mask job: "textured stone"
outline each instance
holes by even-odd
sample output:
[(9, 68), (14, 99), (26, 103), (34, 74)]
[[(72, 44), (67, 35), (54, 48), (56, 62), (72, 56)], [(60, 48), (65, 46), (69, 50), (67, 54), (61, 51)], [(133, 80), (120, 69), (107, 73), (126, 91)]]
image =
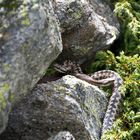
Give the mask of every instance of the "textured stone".
[(46, 69), (50, 64), (58, 55), (62, 51), (62, 46), (59, 28), (59, 25), (54, 13), (52, 3), (48, 0), (27, 0), (29, 1), (23, 0), (5, 0), (0, 2), (0, 134), (5, 127), (8, 118), (8, 114), (12, 105), (14, 100), (18, 100), (19, 97), (27, 93), (43, 75)]
[(75, 138), (71, 135), (73, 134), (69, 134), (71, 133), (67, 131), (64, 131), (60, 132), (56, 135), (48, 139), (49, 140), (75, 140)]
[(78, 79), (73, 76), (68, 75), (56, 81), (50, 82), (46, 84), (41, 84), (36, 86), (32, 92), (24, 97), (21, 101), (17, 102), (13, 108), (13, 110), (10, 114), (9, 119), (8, 126), (6, 130), (0, 137), (1, 140), (46, 140), (51, 137), (55, 137), (59, 132), (63, 131), (67, 131), (71, 133), (76, 140), (98, 140), (100, 136), (100, 132), (102, 125), (102, 120), (104, 116), (106, 108), (107, 102), (104, 93), (95, 86), (91, 85), (84, 81)]
[(58, 18), (60, 22), (61, 32), (62, 32), (63, 44), (64, 49), (61, 58), (66, 59), (68, 58), (80, 61), (80, 63), (91, 60), (95, 55), (96, 52), (100, 50), (104, 50), (110, 47), (114, 41), (118, 38), (119, 34), (119, 23), (113, 13), (113, 12), (108, 5), (100, 0), (56, 0), (56, 12), (58, 16)]

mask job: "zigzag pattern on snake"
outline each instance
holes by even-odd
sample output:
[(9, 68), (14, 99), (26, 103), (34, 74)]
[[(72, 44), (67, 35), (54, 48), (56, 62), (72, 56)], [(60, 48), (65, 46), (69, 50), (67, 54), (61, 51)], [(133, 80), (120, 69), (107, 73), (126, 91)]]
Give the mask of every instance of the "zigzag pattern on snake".
[(123, 81), (119, 74), (113, 71), (109, 70), (103, 70), (96, 72), (90, 76), (83, 73), (79, 65), (74, 62), (69, 61), (65, 61), (63, 65), (55, 64), (54, 66), (56, 70), (62, 73), (70, 74), (75, 76), (76, 77), (89, 83), (98, 86), (102, 86), (113, 85), (113, 89), (112, 96), (110, 98), (106, 113), (103, 121), (102, 134), (107, 130), (111, 129), (112, 126), (115, 119), (116, 113), (117, 110), (120, 103), (121, 97), (120, 87), (123, 83)]

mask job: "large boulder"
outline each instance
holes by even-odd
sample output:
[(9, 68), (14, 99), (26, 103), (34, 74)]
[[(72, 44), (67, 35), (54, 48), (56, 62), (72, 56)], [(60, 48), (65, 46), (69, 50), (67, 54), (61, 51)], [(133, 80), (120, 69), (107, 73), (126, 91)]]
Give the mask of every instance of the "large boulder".
[[(56, 140), (55, 138), (68, 138), (70, 137), (77, 140), (99, 140), (102, 126), (102, 122), (105, 112), (107, 104), (107, 101), (104, 93), (97, 87), (79, 79), (73, 76), (67, 75), (56, 81), (45, 83), (47, 84), (40, 84), (35, 87), (32, 92), (28, 94), (21, 100), (15, 104), (11, 113), (10, 112), (9, 120), (7, 128), (4, 133), (0, 136), (0, 140), (48, 140), (48, 138)], [(69, 131), (66, 134), (65, 131)]]
[(50, 64), (51, 62), (55, 60), (62, 50), (61, 35), (60, 37), (59, 25), (54, 12), (52, 3), (48, 0), (43, 1), (35, 0), (30, 0), (26, 1), (20, 0), (0, 0), (0, 133), (5, 129), (6, 123), (8, 119), (8, 114), (10, 110), (11, 106), (15, 100), (19, 100), (19, 96), (20, 97), (30, 91), (37, 82), (44, 74), (46, 69)]
[(63, 49), (64, 47), (63, 53), (60, 57), (60, 60), (68, 58), (71, 59), (77, 60), (81, 63), (86, 62), (92, 59), (95, 55), (97, 51), (102, 50), (108, 49), (118, 37), (119, 35), (119, 23), (113, 12), (108, 5), (100, 0), (56, 0), (55, 9), (57, 15), (60, 22), (61, 32), (62, 32), (63, 44)]

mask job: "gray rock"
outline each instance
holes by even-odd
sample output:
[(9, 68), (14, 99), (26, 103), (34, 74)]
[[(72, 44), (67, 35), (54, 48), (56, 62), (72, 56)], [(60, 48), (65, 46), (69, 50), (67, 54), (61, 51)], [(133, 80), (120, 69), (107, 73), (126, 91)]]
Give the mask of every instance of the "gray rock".
[(50, 138), (47, 140), (75, 140), (75, 139), (71, 133), (67, 131), (62, 131), (57, 134), (57, 135)]
[(63, 41), (64, 50), (62, 56), (71, 58), (79, 60), (81, 63), (92, 58), (98, 50), (102, 50), (108, 48), (114, 41), (118, 37), (119, 33), (119, 25), (111, 10), (109, 6), (99, 0), (54, 0), (51, 1), (47, 0), (29, 0), (25, 1), (21, 0), (0, 0), (0, 134), (6, 126), (6, 123), (8, 119), (8, 115), (13, 104), (15, 101), (17, 103), (26, 93), (30, 91), (40, 78), (44, 75), (45, 71), (51, 63), (55, 60), (62, 50), (62, 44), (60, 32), (59, 27), (60, 25)]
[(107, 4), (102, 2), (101, 0), (89, 0), (91, 1), (85, 0), (56, 0), (56, 12), (60, 21), (60, 25), (62, 34), (64, 51), (61, 57), (64, 59), (69, 57), (71, 59), (77, 59), (81, 63), (86, 61), (89, 60), (94, 57), (96, 52), (100, 50), (104, 50), (110, 47), (117, 38), (118, 38), (119, 34), (119, 23), (113, 13), (113, 12)]
[(14, 100), (19, 100), (19, 97), (22, 96), (32, 89), (35, 84), (44, 74), (46, 69), (50, 64), (58, 55), (62, 51), (62, 46), (59, 28), (59, 25), (54, 13), (52, 3), (48, 0), (30, 0), (26, 1), (20, 0), (13, 0), (9, 1), (5, 0), (1, 0), (0, 3), (0, 133), (5, 129), (6, 123), (8, 119), (8, 114), (12, 105)]
[(56, 136), (59, 132), (63, 131), (67, 131), (71, 133), (76, 140), (99, 140), (102, 124), (102, 120), (104, 116), (106, 108), (107, 102), (106, 98), (104, 93), (95, 86), (91, 85), (86, 82), (76, 78), (73, 76), (68, 75), (56, 81), (50, 82), (46, 84), (41, 84), (36, 86), (33, 91), (24, 97), (21, 101), (17, 102), (13, 108), (12, 112), (10, 114), (9, 119), (8, 126), (6, 130), (0, 137), (1, 140), (47, 140), (48, 138)]

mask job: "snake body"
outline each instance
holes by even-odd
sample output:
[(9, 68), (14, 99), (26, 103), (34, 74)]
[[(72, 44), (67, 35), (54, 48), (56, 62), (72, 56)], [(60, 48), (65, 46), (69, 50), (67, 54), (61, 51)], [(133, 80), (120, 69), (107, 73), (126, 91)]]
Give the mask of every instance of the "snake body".
[(89, 75), (83, 73), (81, 69), (78, 64), (75, 63), (70, 61), (65, 61), (63, 65), (55, 64), (54, 66), (56, 70), (60, 72), (74, 75), (76, 77), (89, 83), (98, 86), (102, 86), (113, 85), (112, 96), (110, 98), (106, 113), (103, 121), (102, 134), (106, 132), (108, 130), (112, 128), (113, 123), (115, 119), (116, 113), (118, 109), (119, 103), (120, 105), (121, 96), (120, 87), (123, 83), (123, 81), (119, 74), (113, 71), (109, 70), (103, 70), (96, 72), (93, 74), (89, 76)]
[[(110, 98), (106, 113), (104, 118), (102, 130), (102, 135), (106, 130), (111, 129), (112, 126), (115, 119), (116, 113), (118, 109), (121, 99), (122, 99), (121, 94), (120, 87), (123, 83), (123, 81), (119, 74), (113, 71), (109, 70), (103, 70), (101, 71), (95, 72), (91, 77), (94, 79), (98, 80), (102, 79), (103, 81), (105, 80), (108, 85), (112, 84), (113, 85), (112, 96)], [(102, 84), (101, 86), (107, 85), (103, 83)]]

